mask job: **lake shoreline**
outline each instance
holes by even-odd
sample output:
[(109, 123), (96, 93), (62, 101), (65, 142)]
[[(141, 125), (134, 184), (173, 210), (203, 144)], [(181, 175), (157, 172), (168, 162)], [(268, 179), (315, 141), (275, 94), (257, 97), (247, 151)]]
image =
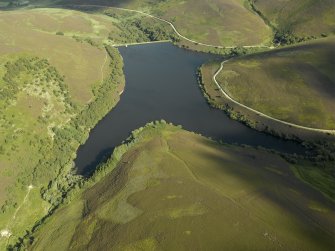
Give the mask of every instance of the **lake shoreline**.
[(177, 125), (182, 125), (185, 130), (191, 131), (209, 138), (231, 144), (250, 145), (256, 147), (262, 147), (285, 153), (304, 153), (304, 147), (292, 141), (287, 141), (255, 131), (236, 121), (232, 120), (222, 111), (209, 106), (197, 82), (196, 70), (204, 63), (213, 60), (218, 56), (202, 53), (192, 52), (178, 47), (170, 43), (155, 43), (157, 44), (139, 45), (118, 48), (124, 62), (124, 72), (126, 83), (124, 90), (118, 93), (122, 96), (117, 104), (90, 132), (88, 140), (78, 150), (75, 163), (79, 173), (84, 174), (87, 169), (89, 174), (105, 158), (112, 153), (113, 149), (129, 137), (131, 131), (144, 126), (149, 122), (163, 119), (169, 123)]

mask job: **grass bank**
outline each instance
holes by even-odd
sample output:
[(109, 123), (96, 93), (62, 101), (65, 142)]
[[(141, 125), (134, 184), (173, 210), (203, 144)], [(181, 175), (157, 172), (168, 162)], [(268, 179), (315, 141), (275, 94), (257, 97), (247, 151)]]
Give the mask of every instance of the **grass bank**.
[(217, 79), (221, 87), (233, 98), (239, 102), (268, 115), (272, 117), (296, 124), (311, 127), (325, 129), (335, 129), (335, 116), (332, 109), (335, 105), (334, 88), (335, 78), (332, 70), (335, 66), (333, 50), (335, 43), (335, 39), (327, 39), (298, 46), (290, 47), (231, 60), (225, 64)]
[[(334, 38), (331, 39), (324, 39), (297, 46), (289, 47), (268, 52), (259, 53), (242, 57), (232, 59), (225, 63), (222, 70), (216, 78), (221, 87), (231, 98), (251, 108), (277, 119), (307, 127), (331, 130), (335, 128), (335, 118), (332, 108), (335, 104), (334, 101), (333, 90), (335, 78), (332, 69), (334, 67), (333, 52)], [(217, 63), (211, 63), (202, 67), (203, 82), (207, 93), (213, 102), (220, 106), (224, 105), (226, 101), (219, 89), (213, 84), (211, 77), (219, 67), (219, 62)]]

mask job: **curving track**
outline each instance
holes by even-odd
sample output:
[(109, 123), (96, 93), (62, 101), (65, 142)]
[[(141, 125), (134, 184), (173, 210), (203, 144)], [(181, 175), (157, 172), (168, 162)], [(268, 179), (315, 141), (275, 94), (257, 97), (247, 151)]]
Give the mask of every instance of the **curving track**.
[[(328, 134), (335, 135), (335, 130), (330, 130), (314, 128), (303, 126), (277, 119), (263, 113), (245, 105), (235, 100), (227, 94), (219, 84), (216, 78), (218, 74), (222, 71), (224, 65), (228, 60), (222, 62), (220, 67), (213, 77), (215, 83), (223, 95), (229, 100), (235, 104), (255, 113), (260, 116), (282, 124), (284, 124), (296, 128), (311, 131), (324, 133)], [(124, 8), (100, 5), (67, 5), (68, 7), (73, 6), (105, 8), (111, 8), (123, 11), (138, 13), (145, 16), (164, 22), (170, 25), (176, 34), (181, 38), (187, 41), (203, 46), (224, 49), (230, 49), (237, 48), (237, 46), (224, 46), (209, 44), (204, 43), (196, 41), (186, 37), (180, 33), (174, 25), (174, 24), (169, 21), (164, 19), (147, 13), (142, 11)], [(240, 47), (244, 48), (264, 48), (272, 49), (276, 48), (272, 46), (258, 45), (248, 45)], [(61, 6), (66, 7), (66, 4)]]
[(223, 65), (229, 61), (230, 60), (226, 60), (222, 62), (220, 67), (217, 71), (213, 77), (213, 80), (223, 95), (229, 100), (235, 104), (255, 113), (260, 116), (289, 126), (301, 129), (318, 132), (335, 135), (335, 130), (330, 130), (322, 129), (307, 127), (291, 123), (278, 119), (272, 117), (254, 109), (243, 104), (233, 99), (232, 97), (227, 94), (219, 84), (216, 78), (223, 68)]

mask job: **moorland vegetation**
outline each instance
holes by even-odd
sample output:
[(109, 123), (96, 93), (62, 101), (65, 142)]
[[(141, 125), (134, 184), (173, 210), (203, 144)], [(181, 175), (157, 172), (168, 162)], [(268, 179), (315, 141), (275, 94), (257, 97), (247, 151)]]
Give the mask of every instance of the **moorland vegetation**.
[[(8, 10), (0, 13), (0, 29), (4, 35), (0, 37), (0, 208), (0, 230), (8, 230), (6, 238), (0, 237), (0, 249), (19, 250), (100, 249), (108, 245), (118, 249), (143, 249), (199, 247), (217, 249), (228, 243), (230, 248), (242, 248), (292, 250), (300, 249), (329, 250), (334, 244), (334, 176), (334, 142), (317, 141), (305, 143), (309, 152), (303, 157), (270, 153), (264, 150), (220, 144), (163, 122), (150, 123), (145, 127), (134, 131), (126, 143), (116, 148), (110, 159), (98, 166), (96, 171), (89, 179), (76, 175), (73, 163), (79, 145), (84, 143), (90, 130), (114, 107), (124, 86), (123, 63), (118, 50), (113, 45), (162, 40), (171, 40), (181, 46), (193, 49), (224, 54), (233, 57), (249, 54), (278, 45), (285, 45), (334, 35), (334, 20), (332, 0), (317, 2), (309, 0), (289, 1), (200, 1), (192, 0), (148, 1), (90, 0), (52, 1), (32, 0), (28, 1), (0, 1), (0, 7)], [(232, 59), (226, 64), (218, 79), (225, 90), (240, 101), (274, 116), (310, 126), (333, 128), (335, 119), (332, 112), (333, 64), (332, 49), (334, 41), (330, 38), (272, 51)], [(233, 117), (257, 129), (257, 121), (237, 112), (228, 105), (210, 81), (219, 64), (211, 63), (201, 68), (202, 86), (211, 104), (224, 109)], [(181, 39), (168, 24), (137, 13), (102, 6), (110, 6), (140, 10), (172, 22), (182, 34), (193, 40), (214, 45), (204, 48), (198, 44)], [(32, 7), (55, 7), (80, 9), (80, 4), (87, 12), (61, 9), (28, 9)], [(255, 45), (263, 48), (242, 48), (246, 45)], [(219, 50), (218, 45), (235, 48)], [(114, 231), (112, 240), (109, 231)], [(102, 5), (93, 8), (88, 5)]]
[[(113, 155), (84, 186), (73, 195), (71, 203), (63, 206), (28, 238), (34, 240), (33, 244), (25, 243), (25, 247), (31, 250), (83, 249), (100, 250), (107, 246), (114, 250), (135, 249), (153, 250), (162, 248), (184, 250), (192, 248), (219, 250), (224, 246), (230, 249), (248, 249), (267, 250), (275, 248), (279, 250), (292, 250), (299, 249), (328, 250), (334, 244), (332, 227), (335, 219), (332, 203), (295, 176), (294, 172), (300, 168), (300, 163), (290, 164), (275, 154), (251, 148), (223, 145), (195, 134), (184, 131), (161, 120), (134, 131), (127, 144), (118, 147)], [(301, 238), (292, 238), (292, 236), (301, 236)]]

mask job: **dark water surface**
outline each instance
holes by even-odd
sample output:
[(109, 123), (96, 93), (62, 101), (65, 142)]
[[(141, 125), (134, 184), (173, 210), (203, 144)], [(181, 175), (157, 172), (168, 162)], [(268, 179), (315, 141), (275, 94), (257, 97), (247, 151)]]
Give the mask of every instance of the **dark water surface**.
[(214, 58), (213, 55), (192, 52), (177, 47), (169, 43), (154, 44), (124, 47), (119, 48), (125, 63), (124, 69), (126, 80), (126, 87), (117, 106), (102, 120), (96, 126), (91, 132), (87, 142), (79, 148), (75, 163), (78, 169), (78, 173), (86, 175), (92, 172), (105, 156), (111, 153), (114, 147), (119, 145), (129, 136), (130, 132), (142, 126), (151, 121), (163, 119), (177, 125), (182, 125), (184, 129), (217, 139), (221, 139), (228, 143), (248, 144), (254, 146), (260, 146), (290, 153), (302, 153), (302, 147), (294, 142), (286, 141), (256, 131), (228, 118), (223, 111), (212, 108), (208, 105), (197, 83), (196, 70), (202, 64)]

